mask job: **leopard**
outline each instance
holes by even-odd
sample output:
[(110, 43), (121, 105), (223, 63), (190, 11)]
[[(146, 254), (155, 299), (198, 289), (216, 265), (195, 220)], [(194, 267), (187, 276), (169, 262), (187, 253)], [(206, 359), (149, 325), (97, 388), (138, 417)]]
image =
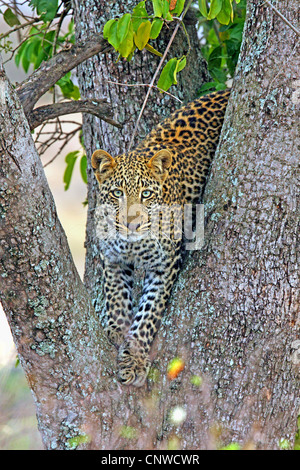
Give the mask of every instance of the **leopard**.
[[(200, 97), (177, 110), (156, 126), (134, 150), (114, 156), (102, 149), (95, 150), (91, 158), (91, 164), (98, 182), (98, 205), (100, 209), (97, 225), (103, 276), (104, 306), (102, 314), (102, 323), (108, 339), (117, 349), (117, 376), (121, 384), (140, 387), (145, 384), (151, 365), (149, 357), (150, 349), (161, 322), (182, 262), (184, 240), (180, 218), (184, 217), (183, 207), (188, 204), (194, 206), (201, 201), (212, 161), (218, 144), (230, 92), (226, 89), (213, 92)], [(133, 288), (136, 271), (141, 269), (144, 274), (143, 285), (138, 303), (134, 309)]]

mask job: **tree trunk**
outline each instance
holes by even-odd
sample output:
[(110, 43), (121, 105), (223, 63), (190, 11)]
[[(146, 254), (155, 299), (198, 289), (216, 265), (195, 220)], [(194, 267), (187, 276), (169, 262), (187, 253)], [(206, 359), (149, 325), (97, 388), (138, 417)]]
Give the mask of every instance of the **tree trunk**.
[(79, 430), (88, 419), (79, 405), (101, 375), (101, 369), (107, 360), (99, 362), (102, 353), (108, 358), (108, 352), (105, 348), (106, 339), (102, 345), (101, 332), (90, 299), (74, 265), (65, 234), (58, 219), (54, 202), (21, 105), (0, 64), (0, 268), (0, 299), (9, 322), (20, 360), (35, 399), (39, 426), (45, 446), (53, 449), (67, 447), (70, 439), (79, 435)]
[[(0, 298), (9, 320), (21, 361), (36, 400), (39, 425), (46, 448), (138, 449), (202, 449), (215, 448), (235, 441), (248, 448), (277, 449), (281, 438), (293, 442), (299, 405), (299, 174), (299, 155), (297, 151), (297, 68), (296, 35), (271, 9), (249, 1), (243, 45), (220, 143), (205, 194), (206, 224), (204, 249), (189, 254), (174, 289), (166, 315), (152, 350), (153, 367), (147, 385), (139, 389), (120, 386), (115, 377), (115, 352), (107, 343), (88, 295), (75, 270), (64, 233), (57, 218), (52, 198), (21, 107), (1, 68), (0, 73), (0, 217)], [(95, 124), (85, 121), (85, 142), (90, 153), (100, 142), (100, 135)], [(89, 248), (86, 278), (95, 284), (101, 282), (91, 274), (98, 273), (96, 245)], [(169, 361), (178, 356), (186, 365), (173, 381), (166, 371)], [(279, 6), (289, 21), (295, 22), (296, 0), (282, 0)], [(98, 83), (101, 71), (89, 63), (86, 67), (86, 81), (94, 92), (91, 77)], [(92, 286), (90, 290), (93, 299), (101, 287)], [(76, 11), (84, 11), (83, 1)], [(90, 188), (90, 201), (96, 197)], [(86, 18), (85, 28), (91, 27)]]

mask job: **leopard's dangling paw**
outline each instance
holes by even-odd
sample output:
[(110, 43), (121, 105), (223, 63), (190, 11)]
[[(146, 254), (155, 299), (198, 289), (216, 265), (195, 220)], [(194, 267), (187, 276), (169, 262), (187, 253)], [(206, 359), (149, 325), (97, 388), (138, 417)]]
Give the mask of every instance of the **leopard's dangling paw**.
[(145, 382), (150, 369), (151, 363), (146, 353), (140, 351), (140, 347), (137, 347), (133, 339), (126, 339), (120, 347), (118, 355), (118, 377), (120, 381), (123, 385), (132, 385), (138, 387), (143, 386)]

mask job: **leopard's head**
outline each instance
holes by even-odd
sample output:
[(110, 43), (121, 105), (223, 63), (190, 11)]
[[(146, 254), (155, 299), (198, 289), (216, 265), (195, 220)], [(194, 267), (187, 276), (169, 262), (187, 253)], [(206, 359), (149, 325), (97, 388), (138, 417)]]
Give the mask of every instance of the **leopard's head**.
[(171, 164), (172, 158), (169, 150), (163, 149), (154, 154), (150, 159), (140, 153), (132, 152), (127, 155), (120, 155), (114, 158), (103, 150), (97, 150), (93, 153), (91, 161), (100, 189), (99, 204), (110, 208), (108, 215), (107, 222), (115, 229), (121, 238), (131, 241), (135, 241), (140, 239), (148, 233), (151, 225), (151, 216), (157, 207), (162, 205), (163, 201), (162, 196), (164, 183), (168, 175), (168, 169)]

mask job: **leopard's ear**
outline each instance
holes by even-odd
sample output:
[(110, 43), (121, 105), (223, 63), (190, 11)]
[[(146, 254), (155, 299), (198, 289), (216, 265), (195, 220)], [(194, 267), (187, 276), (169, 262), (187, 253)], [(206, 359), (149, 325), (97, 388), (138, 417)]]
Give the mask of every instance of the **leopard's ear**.
[(147, 165), (157, 177), (163, 181), (167, 176), (168, 173), (167, 170), (170, 166), (172, 161), (172, 157), (170, 152), (165, 149), (163, 149), (159, 151), (147, 162)]
[(110, 174), (117, 164), (114, 158), (104, 150), (100, 149), (101, 150), (96, 150), (93, 154), (91, 158), (91, 163), (95, 173), (96, 177), (100, 183)]

